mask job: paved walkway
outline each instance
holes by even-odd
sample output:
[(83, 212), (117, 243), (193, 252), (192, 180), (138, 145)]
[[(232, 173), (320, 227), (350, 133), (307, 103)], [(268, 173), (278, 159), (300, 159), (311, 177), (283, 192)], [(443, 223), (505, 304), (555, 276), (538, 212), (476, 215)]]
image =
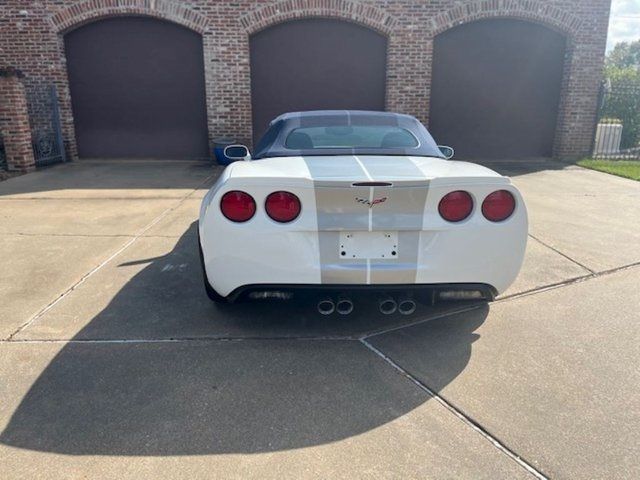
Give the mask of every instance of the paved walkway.
[(455, 304), (421, 307), (413, 318), (380, 316), (372, 305), (361, 305), (353, 316), (320, 318), (311, 310), (288, 305), (251, 304), (215, 307), (203, 295), (194, 233), (199, 203), (218, 171), (192, 162), (74, 162), (0, 183), (0, 241), (3, 247), (0, 291), (0, 479), (119, 478), (636, 478), (640, 477), (640, 221), (640, 183), (556, 163), (500, 164), (496, 168), (513, 175), (528, 204), (531, 224), (526, 263), (516, 284), (498, 301), (488, 306)]

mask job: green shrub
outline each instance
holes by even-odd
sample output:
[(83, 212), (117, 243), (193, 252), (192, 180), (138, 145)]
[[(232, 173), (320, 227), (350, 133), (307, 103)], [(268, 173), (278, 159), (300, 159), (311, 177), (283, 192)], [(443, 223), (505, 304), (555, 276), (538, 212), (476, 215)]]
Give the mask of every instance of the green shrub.
[(600, 114), (603, 119), (611, 120), (616, 119), (624, 125), (622, 134), (621, 149), (632, 148), (640, 145), (640, 72), (632, 67), (621, 68), (609, 66), (605, 71), (611, 88), (606, 92)]

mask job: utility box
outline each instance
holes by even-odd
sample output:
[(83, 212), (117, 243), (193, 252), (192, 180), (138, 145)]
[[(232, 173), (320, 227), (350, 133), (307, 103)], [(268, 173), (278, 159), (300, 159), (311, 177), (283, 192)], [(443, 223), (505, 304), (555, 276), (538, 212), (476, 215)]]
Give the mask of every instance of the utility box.
[(614, 123), (610, 123), (605, 122), (597, 124), (594, 152), (594, 156), (613, 155), (620, 153), (621, 138), (622, 139), (623, 126), (620, 122)]

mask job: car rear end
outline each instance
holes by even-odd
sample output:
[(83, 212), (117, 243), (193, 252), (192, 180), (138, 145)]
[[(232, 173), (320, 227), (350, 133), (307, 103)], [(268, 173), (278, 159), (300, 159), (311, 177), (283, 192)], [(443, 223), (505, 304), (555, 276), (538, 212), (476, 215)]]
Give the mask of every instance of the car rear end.
[(422, 158), (336, 156), (310, 159), (295, 157), (234, 164), (204, 199), (200, 221), (200, 236), (205, 268), (211, 286), (221, 295), (233, 299), (245, 294), (257, 298), (268, 296), (286, 296), (301, 290), (428, 290), (443, 298), (492, 298), (513, 283), (521, 266), (527, 237), (527, 214), (521, 195), (508, 179), (477, 165)]

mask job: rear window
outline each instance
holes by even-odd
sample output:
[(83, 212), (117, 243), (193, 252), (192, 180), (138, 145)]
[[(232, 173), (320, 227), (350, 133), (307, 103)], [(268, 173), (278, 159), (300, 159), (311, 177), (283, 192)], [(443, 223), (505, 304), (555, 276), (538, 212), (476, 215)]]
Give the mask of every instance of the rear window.
[(379, 149), (416, 148), (420, 146), (419, 142), (411, 132), (401, 127), (373, 125), (369, 126), (363, 125), (355, 125), (353, 126), (337, 126), (303, 127), (292, 130), (286, 138), (285, 147), (292, 150), (333, 149)]

